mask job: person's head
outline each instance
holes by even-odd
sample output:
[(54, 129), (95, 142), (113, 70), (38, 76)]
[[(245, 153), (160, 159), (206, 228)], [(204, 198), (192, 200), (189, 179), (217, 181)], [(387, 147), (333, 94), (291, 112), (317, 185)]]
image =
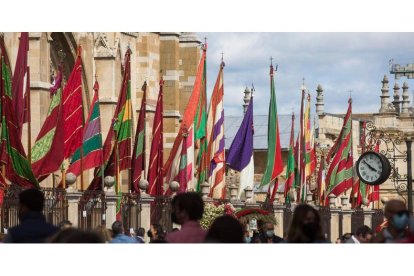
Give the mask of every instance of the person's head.
[(44, 205), (44, 196), (42, 192), (40, 190), (36, 189), (26, 189), (19, 194), (19, 211), (20, 217), (28, 212), (42, 212)]
[(360, 227), (356, 230), (355, 235), (359, 242), (362, 243), (370, 243), (373, 237), (373, 232), (371, 228), (365, 225), (361, 227)]
[(314, 242), (318, 240), (324, 240), (322, 233), (322, 228), (320, 222), (320, 218), (319, 214), (316, 209), (306, 204), (300, 204), (295, 208), (292, 219), (288, 234), (288, 242), (295, 243), (309, 243)]
[(144, 238), (145, 234), (145, 229), (141, 227), (137, 229), (136, 232), (137, 236), (142, 237), (140, 238)]
[(409, 213), (403, 201), (395, 199), (394, 199), (387, 202), (384, 211), (384, 215), (387, 219), (389, 222), (389, 227), (396, 230), (396, 231), (400, 232), (404, 231), (407, 226), (408, 226), (409, 218)]
[(103, 243), (105, 242), (103, 238), (101, 236), (94, 232), (88, 232), (74, 228), (65, 228), (67, 229), (63, 229), (50, 239), (51, 244), (52, 243)]
[(267, 222), (262, 225), (262, 230), (266, 237), (269, 238), (273, 238), (274, 234), (274, 224), (270, 222)]
[(60, 222), (58, 226), (60, 229), (63, 229), (72, 227), (72, 223), (68, 220), (64, 220)]
[(204, 210), (204, 203), (199, 193), (193, 192), (188, 192), (186, 193), (182, 193), (175, 196), (172, 201), (172, 212), (171, 217), (173, 222), (179, 224), (183, 224), (188, 221), (198, 221), (202, 218)]
[(100, 236), (106, 243), (110, 242), (112, 238), (111, 239), (111, 234), (109, 230), (103, 225), (99, 225), (95, 228), (94, 232)]
[(152, 224), (150, 227), (150, 229), (152, 240), (164, 240), (165, 238), (165, 233), (162, 226), (158, 224)]
[(244, 233), (243, 228), (239, 221), (235, 218), (226, 214), (215, 219), (210, 228), (206, 236), (206, 242), (217, 243), (244, 243)]
[(352, 237), (353, 233), (345, 233), (342, 237), (342, 243), (344, 243), (349, 239)]
[(121, 221), (115, 221), (112, 225), (112, 231), (114, 236), (121, 234), (125, 233), (124, 232), (124, 228)]

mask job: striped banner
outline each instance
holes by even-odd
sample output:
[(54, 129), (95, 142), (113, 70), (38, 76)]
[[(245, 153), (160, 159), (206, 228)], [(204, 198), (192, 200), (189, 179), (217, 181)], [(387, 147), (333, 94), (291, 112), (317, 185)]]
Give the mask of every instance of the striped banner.
[(81, 157), (80, 148), (77, 149), (73, 155), (71, 160), (71, 164), (68, 169), (68, 173), (70, 172), (76, 175), (80, 174), (82, 169), (85, 170), (98, 167), (103, 164), (102, 140), (101, 127), (99, 104), (99, 85), (97, 81), (95, 81), (94, 88), (94, 95), (88, 117), (87, 122), (84, 129), (82, 142), (83, 152), (83, 168), (81, 168)]
[(334, 154), (334, 156), (328, 170), (326, 178), (327, 188), (327, 196), (325, 200), (326, 204), (329, 200), (328, 196), (331, 194), (338, 196), (342, 193), (346, 191), (347, 189), (352, 188), (353, 182), (353, 167), (352, 144), (352, 117), (351, 119), (352, 111), (352, 102), (350, 98), (347, 114), (346, 114), (341, 132), (342, 135), (339, 136), (334, 145), (339, 145), (337, 152), (333, 153), (331, 148), (330, 154)]
[(163, 88), (164, 82), (161, 78), (160, 84), (160, 88), (156, 107), (153, 125), (152, 134), (152, 139), (150, 155), (150, 159), (148, 175), (148, 180), (149, 184), (148, 189), (148, 193), (152, 196), (158, 196), (163, 195), (164, 191), (163, 172)]
[(295, 189), (296, 188), (295, 181), (295, 169), (294, 148), (294, 120), (295, 116), (292, 112), (291, 132), (290, 137), (290, 143), (289, 147), (288, 158), (286, 168), (286, 181), (284, 187), (284, 195), (286, 202), (290, 202), (291, 200), (289, 196), (289, 192), (291, 188)]
[(81, 49), (79, 46), (78, 51), (78, 55), (73, 69), (66, 85), (63, 91), (62, 98), (62, 102), (64, 125), (64, 158), (70, 158), (73, 153), (82, 146), (83, 120), (82, 87), (82, 68)]
[(132, 167), (132, 183), (131, 190), (136, 193), (140, 193), (139, 182), (141, 179), (143, 171), (145, 171), (145, 130), (146, 108), (146, 100), (147, 84), (145, 81), (142, 88), (143, 94), (137, 125), (132, 160), (131, 169)]
[(50, 174), (60, 169), (62, 163), (64, 159), (64, 137), (63, 114), (61, 99), (62, 95), (61, 83), (62, 79), (62, 68), (60, 68), (54, 84), (50, 89), (52, 97), (51, 101), (45, 122), (44, 122), (31, 151), (31, 162), (34, 174), (40, 182)]
[(222, 199), (226, 198), (225, 175), (225, 160), (224, 127), (224, 105), (223, 98), (224, 94), (223, 77), (224, 62), (222, 62), (212, 95), (209, 108), (207, 122), (207, 140), (208, 142), (207, 159), (210, 164), (208, 181), (211, 188), (209, 196), (213, 198)]
[(270, 85), (271, 87), (270, 92), (271, 96), (269, 105), (268, 126), (268, 142), (267, 163), (265, 171), (261, 183), (259, 187), (264, 186), (273, 182), (276, 178), (283, 170), (283, 163), (282, 159), (280, 142), (279, 129), (277, 110), (277, 106), (275, 90), (274, 79), (274, 69), (272, 64), (270, 67)]
[[(176, 178), (180, 171), (180, 165), (183, 143), (185, 136), (191, 137), (191, 144), (188, 139), (186, 143), (187, 163), (187, 168), (192, 170), (194, 172), (196, 165), (194, 161), (196, 157), (195, 152), (195, 124), (198, 104), (204, 87), (204, 74), (205, 66), (206, 50), (204, 49), (198, 68), (194, 85), (193, 90), (183, 116), (179, 131), (174, 142), (173, 146), (167, 161), (164, 166), (164, 171), (166, 178), (166, 182), (169, 183), (178, 178)], [(187, 190), (196, 190), (200, 188), (196, 185), (197, 179), (193, 180), (192, 174), (187, 180)]]

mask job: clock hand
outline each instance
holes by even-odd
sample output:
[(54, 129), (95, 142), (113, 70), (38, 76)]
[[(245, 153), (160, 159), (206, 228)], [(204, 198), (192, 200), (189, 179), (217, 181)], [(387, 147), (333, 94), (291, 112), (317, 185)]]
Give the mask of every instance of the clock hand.
[(376, 172), (378, 171), (370, 165), (364, 160), (362, 161), (372, 170)]

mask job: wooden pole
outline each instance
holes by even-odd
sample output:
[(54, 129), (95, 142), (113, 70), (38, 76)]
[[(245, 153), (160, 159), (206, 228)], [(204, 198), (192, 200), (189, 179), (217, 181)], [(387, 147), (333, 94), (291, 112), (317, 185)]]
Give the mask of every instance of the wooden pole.
[(66, 170), (62, 164), (62, 170), (61, 168), (62, 176), (62, 188), (65, 189), (66, 189)]
[(80, 148), (80, 164), (81, 168), (80, 172), (81, 182), (81, 190), (83, 191), (85, 189), (84, 184), (83, 167), (83, 158), (84, 154), (83, 147), (83, 142)]
[(28, 138), (27, 136), (28, 148), (28, 158), (30, 165), (31, 163), (31, 105), (30, 86), (30, 69), (31, 68), (27, 67), (27, 84), (26, 88), (27, 94), (26, 100), (28, 124), (28, 128), (27, 132)]
[[(84, 184), (83, 167), (83, 159), (84, 155), (83, 144), (83, 140), (80, 149), (80, 163), (81, 169), (80, 173), (81, 181), (81, 189), (82, 191), (85, 190)], [(82, 115), (82, 125), (84, 129), (85, 123), (84, 111), (83, 98), (83, 89), (82, 88), (81, 93)], [(82, 48), (81, 44), (80, 46), (79, 44), (77, 51), (77, 57), (81, 58)], [(83, 72), (82, 71), (83, 67), (81, 65), (81, 76)], [(81, 79), (81, 88), (83, 84), (82, 80)], [(82, 65), (82, 62), (81, 63)]]

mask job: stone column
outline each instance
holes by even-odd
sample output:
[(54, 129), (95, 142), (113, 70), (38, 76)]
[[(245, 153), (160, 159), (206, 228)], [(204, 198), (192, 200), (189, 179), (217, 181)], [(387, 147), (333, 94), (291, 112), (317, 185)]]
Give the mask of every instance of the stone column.
[(79, 215), (78, 209), (79, 201), (82, 195), (82, 193), (77, 190), (72, 188), (73, 187), (70, 187), (66, 189), (66, 196), (68, 203), (68, 220), (72, 223), (73, 227), (78, 227), (78, 220), (79, 222), (78, 213)]
[(382, 95), (380, 96), (381, 100), (381, 107), (379, 111), (379, 113), (386, 113), (388, 110), (389, 91), (389, 87), (388, 83), (389, 83), (388, 79), (386, 75), (384, 75), (384, 77), (382, 81), (382, 90), (381, 88)]
[(364, 225), (368, 226), (368, 227), (372, 228), (372, 216), (374, 212), (371, 208), (367, 207), (365, 207), (363, 208), (364, 214)]
[(331, 214), (331, 218), (330, 233), (330, 242), (334, 243), (338, 237), (339, 235), (339, 214), (341, 211), (341, 209), (337, 208), (331, 208), (330, 210)]
[(110, 188), (106, 193), (106, 207), (107, 205), (106, 212), (106, 218), (105, 216), (106, 226), (107, 228), (111, 228), (113, 222), (116, 221), (116, 207), (119, 196), (116, 194), (113, 188)]
[(274, 203), (273, 207), (274, 211), (274, 216), (276, 220), (277, 223), (275, 231), (275, 235), (276, 235), (283, 238), (284, 234), (283, 231), (284, 227), (283, 220), (283, 215), (284, 205), (283, 205), (279, 203)]
[(399, 115), (400, 113), (400, 100), (399, 91), (400, 87), (399, 87), (398, 83), (395, 83), (394, 88), (394, 93), (393, 97), (394, 99), (393, 104), (395, 108), (397, 114)]
[(151, 216), (150, 207), (151, 203), (154, 201), (154, 197), (152, 197), (147, 194), (145, 194), (141, 193), (141, 208), (140, 217), (141, 227), (143, 227), (146, 231), (150, 229), (151, 222), (150, 220)]
[(97, 74), (100, 88), (99, 92), (100, 96), (100, 109), (102, 125), (102, 135), (106, 136), (109, 130), (113, 115), (118, 99), (118, 95), (121, 87), (122, 77), (120, 67), (121, 69), (121, 61), (124, 57), (120, 57), (115, 38), (116, 33), (106, 33), (102, 32), (100, 33), (96, 33), (96, 38), (94, 44), (94, 58), (96, 66), (95, 74)]
[(324, 111), (324, 106), (323, 89), (322, 87), (319, 83), (316, 90), (317, 94), (316, 101), (316, 113), (319, 115), (323, 115)]
[(179, 110), (180, 114), (183, 114), (193, 90), (194, 83), (202, 50), (200, 46), (201, 42), (196, 33), (186, 32), (181, 32), (179, 38), (179, 81), (180, 95)]
[(346, 207), (342, 209), (342, 232), (343, 234), (347, 233), (351, 233), (351, 219), (353, 211), (353, 210), (348, 207)]
[[(164, 123), (163, 128), (164, 134), (164, 162), (169, 155), (177, 134), (180, 123), (179, 120), (181, 116), (180, 111), (180, 76), (181, 72), (179, 67), (180, 61), (180, 45), (179, 40), (180, 32), (163, 32), (158, 35), (160, 35), (160, 71), (162, 71), (162, 76), (164, 81), (163, 96), (164, 101), (163, 104), (164, 111), (163, 115)], [(195, 187), (188, 187), (189, 189)]]
[(407, 82), (404, 82), (403, 85), (402, 90), (403, 88), (403, 92), (402, 99), (403, 97), (402, 104), (402, 108), (400, 116), (403, 117), (409, 117), (409, 94), (408, 90), (409, 88)]

